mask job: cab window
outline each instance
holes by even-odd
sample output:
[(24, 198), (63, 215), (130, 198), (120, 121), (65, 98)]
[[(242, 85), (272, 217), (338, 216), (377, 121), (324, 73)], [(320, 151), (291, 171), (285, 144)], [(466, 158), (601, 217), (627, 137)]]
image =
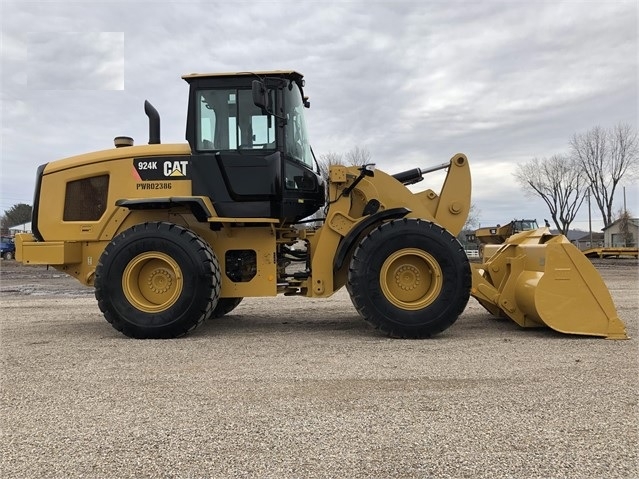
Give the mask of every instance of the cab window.
[(311, 149), (305, 121), (304, 110), (305, 108), (300, 89), (292, 81), (291, 88), (284, 88), (284, 104), (286, 120), (285, 133), (286, 150), (290, 156), (294, 159), (304, 163), (307, 167), (312, 169), (314, 164), (314, 158)]
[(276, 149), (274, 120), (253, 104), (251, 90), (241, 89), (216, 89), (214, 90), (200, 90), (197, 94), (197, 99), (199, 103), (197, 125), (197, 140), (198, 150), (253, 150)]

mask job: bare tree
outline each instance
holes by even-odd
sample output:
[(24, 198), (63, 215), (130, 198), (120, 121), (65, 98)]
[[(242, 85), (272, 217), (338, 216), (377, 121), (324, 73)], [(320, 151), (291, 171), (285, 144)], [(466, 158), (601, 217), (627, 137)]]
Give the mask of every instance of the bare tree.
[(636, 246), (636, 242), (632, 230), (631, 214), (628, 210), (620, 209), (617, 214), (617, 219), (619, 222), (619, 231), (621, 235), (625, 247)]
[(482, 211), (477, 207), (475, 203), (471, 203), (468, 216), (463, 228), (469, 230), (476, 230), (479, 226), (479, 217)]
[(340, 153), (330, 152), (318, 156), (318, 163), (321, 175), (326, 182), (331, 165), (341, 165), (356, 166), (360, 167), (371, 162), (371, 154), (367, 148), (363, 147), (355, 146), (344, 155)]
[(517, 180), (525, 190), (528, 196), (540, 196), (547, 205), (552, 219), (556, 227), (562, 234), (566, 235), (585, 197), (585, 192), (587, 188), (587, 180), (576, 164), (576, 160), (564, 155), (553, 155), (552, 157), (539, 159), (535, 158), (529, 162), (518, 165), (514, 174)]
[(474, 231), (478, 228), (479, 224), (479, 217), (481, 210), (477, 207), (475, 203), (471, 203), (468, 216), (466, 221), (462, 229), (458, 235), (457, 234), (457, 238), (462, 245), (467, 248), (471, 245), (476, 247), (475, 239), (471, 240), (470, 241), (469, 237), (474, 237)]
[(344, 160), (342, 154), (332, 152), (328, 152), (319, 156), (317, 160), (321, 175), (325, 182), (328, 180), (329, 171), (331, 166), (336, 165), (345, 165)]
[(371, 163), (371, 153), (367, 148), (363, 147), (356, 146), (350, 150), (346, 153), (345, 158), (346, 164), (356, 166), (363, 166), (367, 164)]
[[(318, 156), (317, 161), (320, 173), (327, 185), (330, 167), (336, 165), (347, 165), (362, 166), (370, 162), (371, 154), (367, 149), (357, 146), (347, 152), (345, 156), (340, 153), (332, 152), (325, 153)], [(323, 211), (319, 210), (313, 217), (317, 219), (321, 218)]]
[(578, 166), (587, 177), (592, 194), (602, 215), (604, 225), (609, 226), (614, 220), (613, 207), (614, 195), (619, 183), (624, 176), (635, 177), (637, 173), (639, 153), (639, 142), (636, 129), (626, 124), (621, 123), (609, 130), (604, 129), (598, 126), (584, 133), (574, 134), (570, 141), (571, 151), (572, 156), (577, 160)]

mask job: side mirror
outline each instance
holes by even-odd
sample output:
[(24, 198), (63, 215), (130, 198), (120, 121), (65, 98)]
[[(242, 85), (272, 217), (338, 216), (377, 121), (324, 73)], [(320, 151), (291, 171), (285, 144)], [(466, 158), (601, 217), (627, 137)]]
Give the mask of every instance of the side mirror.
[(268, 110), (268, 99), (267, 90), (263, 82), (255, 79), (252, 83), (252, 95), (254, 104), (264, 110)]

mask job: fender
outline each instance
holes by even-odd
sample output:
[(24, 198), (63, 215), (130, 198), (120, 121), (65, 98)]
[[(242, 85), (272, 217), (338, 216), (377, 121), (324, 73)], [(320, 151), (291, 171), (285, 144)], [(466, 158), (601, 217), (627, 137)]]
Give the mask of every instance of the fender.
[(381, 211), (367, 217), (358, 223), (352, 229), (342, 240), (339, 245), (336, 252), (333, 266), (335, 271), (341, 268), (349, 250), (354, 246), (356, 241), (366, 230), (371, 228), (377, 224), (394, 219), (403, 218), (412, 211), (404, 207), (399, 207)]

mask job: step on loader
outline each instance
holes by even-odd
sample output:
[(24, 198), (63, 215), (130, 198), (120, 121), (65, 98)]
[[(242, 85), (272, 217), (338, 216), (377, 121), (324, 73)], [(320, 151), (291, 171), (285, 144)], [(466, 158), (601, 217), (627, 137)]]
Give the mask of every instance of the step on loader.
[[(324, 299), (345, 286), (357, 311), (374, 327), (395, 338), (426, 338), (452, 326), (472, 295), (492, 314), (513, 319), (521, 326), (547, 326), (561, 332), (618, 339), (627, 337), (606, 287), (594, 268), (564, 238), (551, 237), (543, 229), (507, 243), (487, 263), (472, 266), (456, 237), (464, 225), (470, 206), (471, 178), (468, 159), (462, 153), (439, 165), (388, 174), (369, 165), (360, 167), (332, 166), (326, 182), (320, 175), (309, 141), (303, 112), (309, 105), (302, 75), (294, 71), (192, 74), (182, 77), (190, 84), (185, 144), (161, 144), (159, 114), (149, 102), (144, 103), (149, 122), (149, 145), (134, 146), (131, 137), (117, 137), (113, 148), (42, 164), (37, 171), (31, 234), (16, 235), (17, 259), (26, 264), (48, 264), (94, 287), (98, 305), (110, 325), (133, 338), (174, 338), (188, 333), (204, 321), (229, 313), (246, 297), (293, 295)], [(407, 187), (431, 172), (445, 169), (447, 173), (439, 192), (429, 189), (414, 193)]]

